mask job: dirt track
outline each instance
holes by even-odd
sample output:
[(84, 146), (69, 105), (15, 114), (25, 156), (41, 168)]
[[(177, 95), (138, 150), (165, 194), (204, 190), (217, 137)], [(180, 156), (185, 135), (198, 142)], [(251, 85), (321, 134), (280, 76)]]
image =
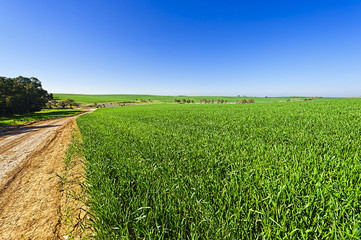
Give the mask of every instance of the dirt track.
[(44, 121), (29, 125), (19, 129), (6, 132), (0, 135), (0, 239), (57, 239), (59, 228), (59, 217), (61, 194), (59, 187), (59, 178), (56, 174), (60, 174), (64, 166), (63, 160), (67, 147), (71, 140), (71, 136), (72, 130), (75, 125), (76, 116)]

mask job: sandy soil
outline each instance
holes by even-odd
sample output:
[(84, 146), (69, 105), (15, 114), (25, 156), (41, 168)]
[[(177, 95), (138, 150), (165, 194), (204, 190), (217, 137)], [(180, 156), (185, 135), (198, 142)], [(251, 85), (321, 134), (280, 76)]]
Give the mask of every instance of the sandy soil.
[(75, 120), (77, 116), (73, 116), (59, 119), (45, 121), (29, 125), (19, 129), (6, 132), (0, 135), (0, 239), (56, 239), (60, 238), (59, 234), (60, 224), (59, 214), (61, 214), (61, 190), (59, 178), (56, 174), (61, 174), (64, 168), (64, 164), (63, 159), (65, 155), (67, 147), (71, 140), (72, 129), (76, 125)]

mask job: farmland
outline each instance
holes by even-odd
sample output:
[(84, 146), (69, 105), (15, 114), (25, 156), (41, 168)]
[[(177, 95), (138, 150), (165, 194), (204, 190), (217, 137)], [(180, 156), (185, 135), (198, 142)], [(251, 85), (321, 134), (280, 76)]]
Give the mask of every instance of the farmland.
[(361, 99), (343, 99), (335, 101), (322, 101), (258, 104), (171, 105), (167, 104), (100, 109), (93, 113), (81, 116), (77, 120), (84, 142), (84, 152), (86, 159), (86, 177), (93, 227), (99, 239), (246, 239), (358, 239), (361, 235)]
[[(101, 95), (74, 94), (54, 94), (54, 98), (59, 100), (64, 99), (72, 99), (79, 103), (86, 104), (100, 103), (117, 102), (136, 102), (142, 100), (151, 100), (152, 103), (173, 103), (175, 99), (189, 99), (198, 102), (202, 99), (207, 99), (216, 101), (217, 99), (221, 99), (225, 100), (229, 102), (235, 102), (236, 100), (240, 100), (244, 98), (248, 99), (252, 98), (258, 103), (265, 103), (285, 101), (289, 99), (292, 101), (299, 101), (308, 97), (299, 97), (294, 99), (291, 97), (253, 97), (247, 96), (241, 97), (219, 96), (173, 96), (151, 95), (129, 95), (125, 94)], [(330, 99), (338, 99), (336, 98), (319, 98), (323, 100)]]

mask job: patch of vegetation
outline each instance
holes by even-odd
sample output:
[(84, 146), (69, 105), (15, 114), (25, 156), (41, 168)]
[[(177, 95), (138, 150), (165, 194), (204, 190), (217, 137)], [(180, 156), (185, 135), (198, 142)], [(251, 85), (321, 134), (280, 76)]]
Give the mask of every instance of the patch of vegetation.
[(6, 127), (13, 125), (17, 125), (35, 121), (45, 120), (63, 117), (77, 114), (81, 112), (81, 110), (73, 109), (48, 109), (37, 112), (25, 114), (17, 114), (10, 116), (0, 117), (0, 129)]
[(64, 99), (58, 100), (52, 99), (46, 103), (46, 108), (50, 109), (55, 108), (59, 108), (63, 109), (68, 108), (73, 109), (73, 107), (77, 107), (81, 105), (80, 104), (76, 102), (72, 99)]
[(82, 116), (77, 119), (83, 137), (86, 160), (86, 182), (90, 198), (89, 207), (93, 215), (91, 220), (98, 239), (354, 239), (361, 238), (361, 163), (360, 159), (361, 145), (361, 99), (347, 99), (334, 101), (292, 101), (288, 103), (260, 104), (185, 104), (134, 106), (102, 109)]

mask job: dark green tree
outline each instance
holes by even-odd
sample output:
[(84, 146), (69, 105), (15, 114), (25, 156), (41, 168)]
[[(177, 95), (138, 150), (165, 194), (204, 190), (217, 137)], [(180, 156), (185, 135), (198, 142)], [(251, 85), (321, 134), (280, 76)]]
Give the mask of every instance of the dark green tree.
[(45, 105), (51, 98), (47, 91), (43, 89), (41, 83), (38, 79), (33, 77), (29, 78), (18, 76), (20, 77), (12, 78), (0, 77), (0, 115), (5, 115), (25, 113), (37, 111), (41, 110)]

